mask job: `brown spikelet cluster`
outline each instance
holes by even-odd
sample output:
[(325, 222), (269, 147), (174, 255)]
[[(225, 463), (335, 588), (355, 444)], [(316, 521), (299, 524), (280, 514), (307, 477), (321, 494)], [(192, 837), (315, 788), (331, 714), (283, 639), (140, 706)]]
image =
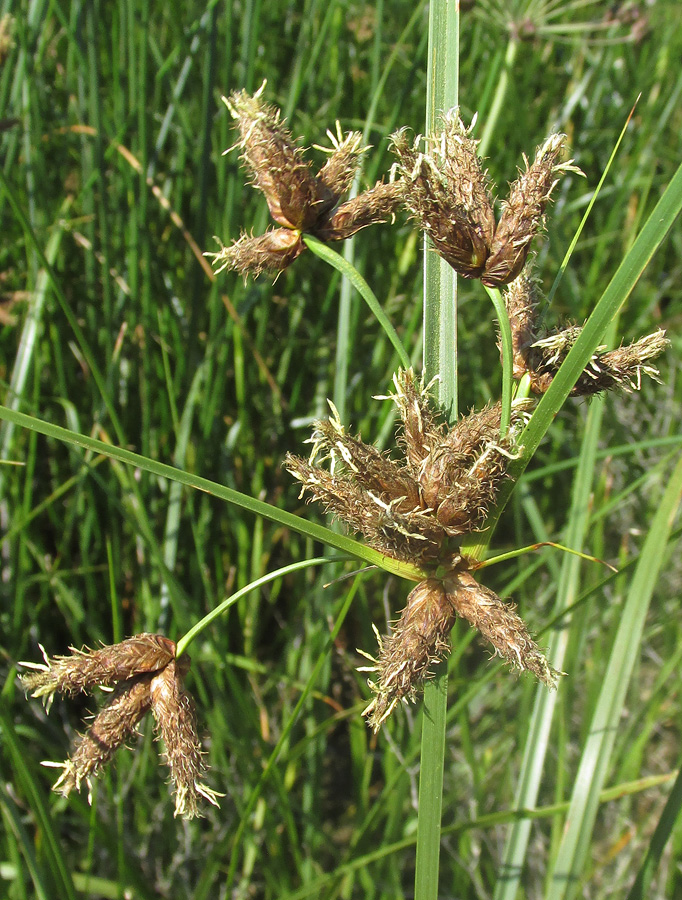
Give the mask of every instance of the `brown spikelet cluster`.
[(427, 388), (409, 371), (399, 371), (394, 379), (396, 391), (392, 397), (401, 418), (400, 446), (403, 458), (396, 460), (346, 432), (333, 406), (331, 419), (315, 423), (310, 460), (288, 455), (284, 464), (303, 485), (303, 492), (362, 534), (369, 545), (398, 560), (414, 563), (432, 575), (416, 586), (391, 636), (380, 641), (380, 657), (364, 670), (378, 673), (369, 683), (376, 696), (365, 711), (373, 728), (378, 729), (400, 700), (414, 699), (432, 663), (445, 654), (448, 635), (458, 614), (469, 621), (493, 644), (495, 651), (514, 666), (529, 670), (552, 687), (557, 677), (514, 612), (486, 588), (476, 592), (469, 562), (458, 553), (459, 538), (482, 527), (515, 451), (515, 438), (525, 418), (526, 403), (513, 406), (511, 427), (504, 437), (500, 437), (501, 411), (497, 404), (461, 419), (450, 429), (431, 410)]
[(470, 533), (482, 525), (504, 477), (508, 461), (514, 454), (514, 436), (523, 420), (525, 404), (513, 407), (511, 429), (505, 437), (500, 436), (501, 406), (497, 404), (463, 418), (451, 429), (436, 421), (429, 408), (428, 394), (423, 385), (416, 382), (412, 370), (400, 370), (394, 378), (396, 394), (392, 396), (400, 414), (403, 426), (400, 439), (405, 459), (396, 460), (346, 432), (333, 406), (331, 419), (316, 422), (311, 441), (313, 448), (309, 460), (288, 454), (284, 464), (303, 485), (302, 490), (363, 535), (369, 545), (397, 559), (424, 565), (441, 563), (449, 539)]
[(393, 135), (393, 146), (398, 159), (398, 170), (405, 184), (405, 205), (432, 241), (437, 252), (464, 278), (479, 278), (490, 287), (505, 285), (514, 280), (522, 270), (529, 252), (531, 242), (540, 227), (545, 210), (559, 177), (567, 171), (580, 172), (570, 161), (561, 162), (565, 147), (565, 135), (552, 134), (537, 151), (532, 165), (524, 157), (525, 169), (511, 186), (509, 196), (503, 205), (500, 220), (496, 221), (486, 175), (476, 151), (476, 144), (461, 120), (457, 108), (443, 116), (441, 131), (423, 141), (421, 136), (410, 142), (404, 129)]
[(238, 125), (242, 158), (256, 188), (264, 194), (272, 217), (279, 227), (258, 236), (245, 235), (228, 247), (222, 245), (218, 253), (209, 253), (217, 270), (232, 269), (243, 275), (282, 272), (305, 248), (301, 234), (310, 234), (325, 242), (344, 240), (365, 227), (391, 219), (400, 204), (402, 189), (401, 182), (379, 183), (344, 203), (341, 198), (349, 192), (364, 152), (359, 132), (342, 133), (338, 124), (335, 132), (326, 131), (332, 145), (327, 161), (317, 175), (281, 119), (279, 110), (263, 101), (264, 84), (253, 96), (241, 90), (223, 99)]
[[(537, 327), (537, 286), (530, 271), (526, 270), (505, 290), (505, 302), (511, 326), (513, 350), (513, 373), (515, 378), (520, 378), (527, 372), (531, 390), (538, 394), (544, 393), (549, 387), (568, 353), (582, 332), (582, 327), (572, 326), (543, 333)], [(660, 330), (610, 351), (600, 347), (594, 354), (571, 391), (574, 396), (590, 396), (607, 390), (622, 389), (626, 391), (639, 390), (643, 374), (658, 381), (658, 371), (652, 361), (660, 355), (669, 344), (664, 330)]]
[(34, 696), (43, 698), (48, 710), (56, 692), (72, 696), (80, 692), (93, 692), (97, 688), (111, 689), (107, 702), (94, 718), (88, 730), (77, 740), (70, 758), (60, 766), (63, 770), (53, 789), (67, 796), (85, 784), (91, 789), (92, 781), (113, 756), (136, 732), (137, 726), (151, 709), (164, 745), (176, 796), (175, 815), (191, 818), (199, 814), (197, 800), (200, 795), (216, 806), (218, 795), (199, 781), (205, 769), (196, 724), (192, 699), (183, 686), (183, 679), (189, 669), (190, 659), (185, 655), (176, 660), (176, 647), (173, 641), (159, 634), (142, 633), (116, 644), (93, 650), (72, 650), (71, 655), (48, 658), (43, 650), (45, 664), (22, 663), (35, 671), (22, 675), (23, 687)]

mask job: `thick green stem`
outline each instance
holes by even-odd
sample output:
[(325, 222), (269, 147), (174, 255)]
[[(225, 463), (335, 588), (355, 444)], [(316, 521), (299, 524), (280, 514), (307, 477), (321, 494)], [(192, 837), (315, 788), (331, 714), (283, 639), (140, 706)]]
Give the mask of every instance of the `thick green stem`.
[[(438, 885), (447, 694), (447, 666), (444, 662), (436, 669), (435, 678), (426, 681), (424, 694), (415, 885), (415, 896), (422, 900), (438, 900)], [(456, 277), (452, 268), (437, 255), (426, 241), (424, 262), (424, 370), (427, 381), (438, 375), (438, 399), (450, 422), (457, 418), (456, 351)], [(439, 116), (458, 103), (459, 26), (459, 5), (445, 0), (433, 0), (430, 7), (427, 94), (426, 135), (432, 134), (436, 129)]]

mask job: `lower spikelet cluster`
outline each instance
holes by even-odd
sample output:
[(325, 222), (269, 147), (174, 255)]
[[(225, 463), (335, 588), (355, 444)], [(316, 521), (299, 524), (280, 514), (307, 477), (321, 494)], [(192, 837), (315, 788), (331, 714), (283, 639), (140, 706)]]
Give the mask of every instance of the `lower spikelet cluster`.
[(432, 664), (448, 652), (448, 636), (458, 615), (472, 623), (510, 665), (530, 671), (551, 687), (559, 676), (548, 664), (520, 618), (491, 591), (478, 585), (470, 571), (470, 563), (458, 553), (459, 538), (482, 527), (516, 449), (515, 440), (526, 415), (527, 403), (513, 406), (510, 429), (501, 437), (501, 406), (496, 404), (462, 418), (449, 429), (431, 409), (427, 387), (417, 381), (412, 370), (397, 372), (393, 399), (401, 419), (399, 443), (403, 456), (396, 460), (346, 432), (333, 405), (331, 419), (316, 423), (311, 441), (314, 447), (308, 461), (288, 454), (284, 465), (302, 483), (304, 492), (364, 536), (369, 545), (394, 558), (417, 564), (426, 572), (434, 573), (415, 587), (390, 637), (379, 640), (379, 658), (362, 670), (376, 673), (369, 683), (375, 695), (365, 712), (376, 731), (400, 701), (414, 699)]
[(48, 710), (57, 692), (72, 696), (80, 692), (92, 692), (96, 688), (111, 689), (108, 699), (85, 733), (79, 737), (69, 759), (57, 765), (63, 770), (53, 788), (65, 796), (87, 784), (90, 793), (93, 779), (136, 731), (140, 721), (151, 711), (163, 742), (175, 792), (175, 814), (189, 819), (199, 815), (198, 800), (200, 796), (216, 806), (218, 794), (199, 781), (206, 768), (197, 731), (193, 700), (182, 684), (191, 662), (186, 654), (177, 659), (175, 643), (162, 635), (143, 633), (121, 642), (92, 651), (71, 649), (71, 655), (49, 658), (43, 649), (44, 664), (21, 663), (34, 671), (22, 676), (23, 687), (35, 697), (42, 697)]

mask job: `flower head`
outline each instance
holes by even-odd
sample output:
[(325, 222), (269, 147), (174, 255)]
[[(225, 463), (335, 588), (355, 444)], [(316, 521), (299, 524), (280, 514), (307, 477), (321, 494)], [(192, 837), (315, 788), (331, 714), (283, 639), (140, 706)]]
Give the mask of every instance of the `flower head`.
[(561, 161), (566, 139), (564, 135), (552, 134), (537, 151), (532, 165), (525, 159), (525, 170), (511, 186), (500, 220), (496, 223), (487, 177), (476, 151), (477, 142), (469, 136), (471, 129), (464, 126), (456, 108), (443, 117), (441, 130), (423, 141), (420, 135), (410, 143), (404, 129), (393, 135), (393, 147), (398, 159), (398, 170), (405, 182), (404, 203), (421, 228), (429, 235), (438, 253), (464, 278), (479, 278), (490, 287), (508, 284), (521, 272), (529, 252), (532, 239), (538, 231), (553, 189), (563, 173), (570, 171), (582, 174), (570, 161)]
[(312, 438), (313, 448), (309, 461), (289, 454), (284, 464), (303, 485), (302, 490), (363, 535), (369, 545), (390, 556), (419, 565), (427, 576), (414, 588), (390, 637), (379, 640), (379, 657), (362, 670), (376, 673), (368, 683), (375, 695), (365, 712), (376, 731), (401, 700), (414, 700), (432, 663), (448, 652), (447, 638), (458, 615), (471, 622), (509, 664), (530, 671), (552, 687), (557, 677), (530, 636), (521, 619), (491, 591), (478, 585), (470, 571), (473, 564), (459, 553), (458, 538), (482, 527), (516, 449), (516, 437), (525, 418), (526, 403), (513, 406), (511, 428), (503, 438), (500, 434), (501, 410), (497, 404), (462, 418), (451, 428), (440, 422), (429, 401), (427, 386), (416, 381), (413, 370), (399, 371), (394, 379), (396, 392), (392, 397), (401, 418), (401, 459), (394, 459), (345, 431), (333, 406), (331, 419), (316, 423)]
[(189, 818), (199, 815), (196, 799), (200, 796), (217, 806), (217, 794), (198, 780), (204, 769), (191, 696), (183, 689), (183, 677), (188, 673), (190, 661), (186, 655), (177, 660), (175, 643), (163, 635), (143, 633), (116, 644), (93, 650), (72, 650), (71, 655), (48, 658), (43, 649), (44, 664), (22, 663), (35, 671), (22, 676), (22, 685), (36, 697), (42, 697), (49, 708), (55, 693), (73, 694), (98, 688), (113, 688), (107, 701), (84, 734), (79, 737), (69, 759), (59, 766), (63, 770), (53, 789), (67, 797), (74, 788), (78, 791), (84, 783), (91, 790), (92, 780), (135, 732), (143, 718), (151, 709), (166, 747), (166, 754), (176, 792), (176, 814)]
[(317, 174), (281, 119), (280, 111), (262, 100), (265, 83), (254, 95), (239, 91), (223, 99), (238, 125), (242, 158), (256, 188), (264, 194), (272, 217), (279, 227), (259, 236), (244, 235), (229, 247), (224, 246), (216, 253), (210, 253), (218, 270), (233, 269), (244, 275), (283, 271), (305, 248), (301, 234), (310, 234), (323, 241), (336, 241), (348, 238), (364, 227), (390, 219), (398, 207), (402, 190), (401, 183), (380, 183), (343, 204), (342, 199), (350, 190), (364, 152), (359, 132), (342, 133), (338, 122), (335, 131), (326, 131), (331, 143), (331, 149), (316, 147), (328, 153), (327, 161)]

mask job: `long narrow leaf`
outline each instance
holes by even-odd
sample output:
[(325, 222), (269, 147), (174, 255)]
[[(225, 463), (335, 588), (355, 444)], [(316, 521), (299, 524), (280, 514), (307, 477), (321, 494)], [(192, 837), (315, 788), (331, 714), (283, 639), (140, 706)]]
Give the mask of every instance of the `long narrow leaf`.
[(0, 406), (0, 419), (5, 419), (49, 437), (96, 452), (117, 461), (205, 492), (317, 540), (402, 577), (419, 581), (423, 574), (414, 566), (388, 557), (359, 542), (264, 502), (219, 484), (127, 450), (18, 412)]
[(591, 837), (599, 802), (599, 795), (605, 781), (628, 688), (637, 656), (633, 649), (640, 645), (648, 609), (665, 556), (669, 548), (669, 540), (675, 516), (682, 500), (682, 456), (671, 475), (643, 546), (622, 613), (600, 694), (576, 776), (565, 830), (554, 866), (547, 900), (567, 900), (576, 896), (587, 855), (591, 846)]

